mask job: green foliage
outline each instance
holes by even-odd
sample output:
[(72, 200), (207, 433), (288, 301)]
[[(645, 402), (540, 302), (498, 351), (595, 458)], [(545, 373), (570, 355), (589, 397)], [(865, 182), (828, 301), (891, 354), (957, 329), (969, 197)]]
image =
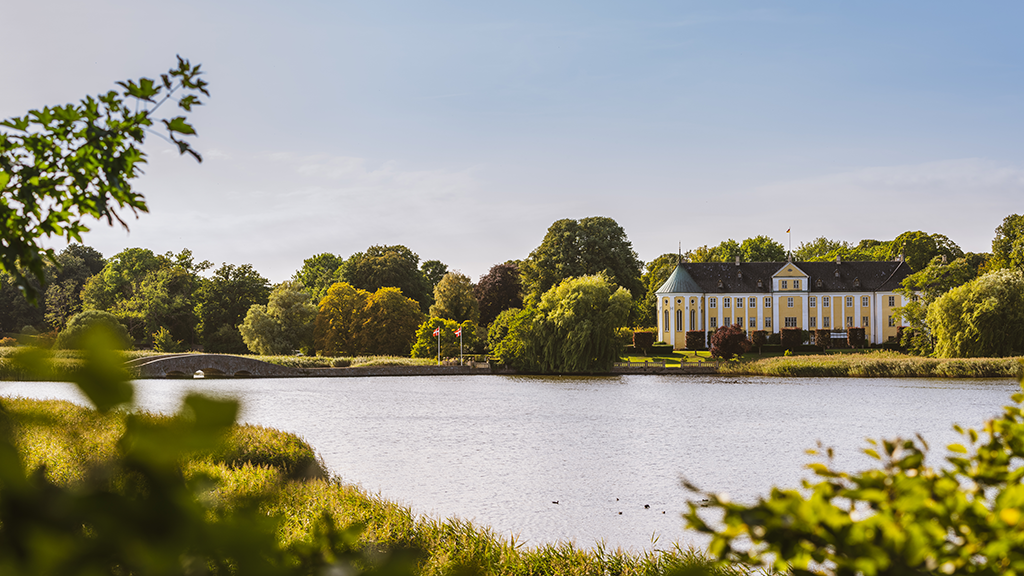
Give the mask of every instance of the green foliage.
[(91, 331), (98, 327), (102, 327), (113, 335), (116, 339), (115, 349), (126, 349), (131, 347), (131, 340), (126, 329), (113, 314), (96, 310), (87, 310), (76, 315), (70, 319), (64, 331), (59, 334), (55, 345), (56, 349), (80, 349), (84, 343), (83, 338)]
[(605, 217), (592, 217), (579, 220), (565, 219), (557, 221), (550, 226), (542, 242), (520, 266), (525, 300), (536, 306), (543, 294), (561, 282), (570, 278), (604, 273), (608, 280), (628, 290), (633, 298), (642, 298), (646, 291), (640, 277), (642, 263), (637, 257), (623, 229), (613, 219)]
[(238, 329), (252, 305), (262, 305), (268, 302), (270, 290), (269, 281), (257, 273), (251, 265), (246, 264), (239, 266), (224, 264), (208, 278), (203, 279), (197, 296), (196, 311), (199, 321), (197, 329), (205, 351), (242, 354), (248, 351)]
[(342, 270), (342, 280), (358, 289), (374, 292), (383, 287), (395, 287), (400, 289), (403, 295), (418, 302), (422, 311), (426, 311), (430, 307), (431, 291), (426, 278), (419, 268), (419, 256), (403, 245), (387, 246), (374, 246), (369, 247), (366, 251), (353, 254), (346, 262)]
[(328, 290), (327, 295), (321, 300), (315, 323), (314, 335), (316, 350), (320, 353), (328, 355), (343, 353), (355, 354), (362, 353), (403, 355), (409, 353), (416, 330), (422, 321), (419, 305), (413, 300), (404, 296), (398, 288), (392, 287), (381, 288), (372, 294), (364, 290), (357, 289), (347, 283), (337, 283)]
[(320, 253), (304, 260), (301, 268), (294, 275), (294, 280), (302, 283), (310, 293), (314, 305), (318, 305), (320, 300), (324, 296), (331, 285), (340, 280), (341, 269), (345, 262), (345, 258), (329, 253)]
[(458, 272), (448, 272), (438, 283), (434, 289), (434, 304), (430, 306), (430, 315), (436, 317), (450, 319), (460, 323), (468, 320), (475, 324), (479, 321), (479, 305), (475, 296), (472, 283), (468, 277)]
[(263, 355), (275, 355), (288, 354), (295, 350), (311, 351), (313, 342), (313, 329), (317, 310), (310, 300), (310, 295), (300, 281), (286, 281), (274, 287), (270, 294), (268, 304), (264, 306), (258, 304), (251, 306), (239, 330), (246, 345), (252, 352)]
[(936, 256), (945, 256), (948, 262), (964, 257), (963, 251), (947, 237), (941, 234), (930, 234), (920, 231), (908, 231), (899, 235), (890, 244), (886, 260), (892, 260), (902, 254), (906, 263), (916, 272), (926, 267)]
[(523, 304), (519, 268), (516, 262), (510, 261), (501, 264), (497, 264), (491, 267), (487, 274), (481, 276), (474, 288), (474, 295), (478, 301), (480, 313), (480, 324), (484, 326), (490, 325), (498, 316), (503, 311), (514, 308), (521, 308)]
[(656, 326), (657, 297), (656, 292), (664, 283), (675, 269), (681, 257), (677, 254), (665, 253), (645, 265), (645, 271), (641, 278), (646, 290), (644, 299), (636, 302), (642, 305), (641, 311), (635, 315), (635, 326), (651, 327)]
[(745, 239), (740, 246), (741, 256), (744, 262), (780, 262), (786, 260), (786, 251), (784, 246), (780, 243), (764, 235), (760, 235), (752, 238)]
[(702, 492), (711, 507), (722, 513), (721, 521), (712, 526), (702, 518), (695, 503), (685, 515), (689, 527), (711, 535), (710, 552), (717, 556), (750, 565), (761, 564), (793, 574), (808, 574), (824, 565), (834, 574), (1018, 574), (1024, 571), (1024, 513), (1024, 469), (1018, 464), (1024, 455), (1024, 412), (1020, 405), (1024, 395), (1016, 394), (1001, 416), (986, 423), (982, 431), (954, 426), (964, 441), (949, 446), (944, 468), (937, 469), (927, 465), (928, 445), (923, 438), (870, 441), (864, 452), (877, 461), (878, 467), (855, 473), (842, 471), (832, 464), (833, 450), (820, 448), (812, 453), (825, 455), (827, 462), (810, 464), (816, 480), (805, 481), (802, 490), (773, 489), (770, 496), (750, 505), (730, 503), (724, 496)]
[(991, 269), (1008, 268), (1024, 269), (1024, 215), (1012, 214), (1006, 217), (1003, 222), (996, 230), (996, 234), (992, 243), (992, 260)]
[(1019, 377), (1022, 372), (1018, 360), (1009, 358), (1001, 359), (976, 358), (956, 359), (942, 359), (911, 356), (889, 351), (877, 351), (865, 353), (796, 355), (788, 358), (776, 357), (765, 358), (747, 363), (722, 366), (718, 369), (724, 373), (794, 377), (821, 377), (825, 376), (848, 377), (917, 377), (972, 378)]
[(1009, 356), (1024, 353), (1024, 331), (1019, 330), (1024, 320), (1024, 273), (1020, 270), (1001, 269), (987, 274), (964, 285), (953, 289), (937, 299), (929, 306), (926, 320), (935, 338), (935, 354), (941, 357), (964, 357)]
[(710, 352), (713, 357), (729, 360), (750, 350), (751, 344), (744, 330), (735, 324), (730, 326), (718, 328), (711, 336), (711, 345)]
[(427, 260), (422, 263), (420, 267), (421, 272), (425, 278), (432, 294), (434, 289), (442, 279), (449, 271), (447, 265), (438, 260)]
[(938, 297), (953, 288), (963, 285), (977, 276), (978, 267), (964, 256), (948, 263), (943, 261), (943, 256), (935, 256), (927, 267), (906, 277), (897, 292), (904, 296), (906, 304), (896, 310), (898, 317), (907, 321), (911, 330), (905, 331), (901, 344), (912, 353), (924, 355), (931, 354), (934, 348), (934, 341), (931, 330), (926, 321), (928, 308)]
[[(62, 238), (81, 242), (81, 234), (89, 230), (84, 221), (91, 218), (106, 219), (109, 225), (115, 220), (128, 228), (116, 210), (148, 211), (143, 197), (132, 190), (131, 181), (140, 174), (147, 157), (140, 147), (157, 118), (155, 112), (166, 100), (176, 101), (184, 113), (201, 104), (197, 95), (209, 95), (199, 68), (180, 58), (177, 67), (162, 75), (160, 82), (142, 78), (137, 81), (117, 82), (123, 91), (112, 90), (96, 97), (88, 96), (76, 104), (44, 108), (0, 122), (7, 130), (0, 133), (0, 219), (4, 224), (0, 229), (0, 269), (11, 275), (30, 301), (35, 301), (38, 289), (27, 280), (30, 274), (39, 282), (44, 282), (44, 260), (54, 261), (54, 251), (42, 247), (47, 239)], [(202, 159), (181, 136), (195, 134), (184, 115), (161, 121), (165, 127), (159, 130), (178, 147), (178, 152)]]
[(165, 327), (161, 327), (157, 332), (153, 334), (153, 349), (158, 352), (165, 353), (177, 353), (183, 350), (182, 342), (174, 339), (172, 334)]
[(512, 324), (517, 316), (523, 311), (519, 308), (512, 308), (501, 311), (488, 328), (487, 341), (488, 349), (494, 354), (500, 344), (508, 334)]
[[(460, 354), (460, 337), (455, 335), (456, 330), (462, 329), (462, 352), (467, 354), (479, 347), (477, 325), (469, 320), (459, 323), (454, 320), (434, 317), (430, 317), (416, 329), (416, 337), (411, 354), (413, 358), (436, 358), (438, 354), (438, 336), (440, 340), (440, 358), (457, 358)], [(439, 328), (439, 335), (434, 337), (433, 332)]]
[(579, 373), (607, 371), (621, 353), (621, 345), (616, 336), (616, 329), (624, 326), (631, 304), (630, 294), (623, 288), (617, 288), (602, 276), (585, 276), (566, 280), (544, 293), (538, 305), (519, 312), (507, 320), (508, 329), (505, 337), (492, 349), (505, 363), (520, 371), (550, 373)]

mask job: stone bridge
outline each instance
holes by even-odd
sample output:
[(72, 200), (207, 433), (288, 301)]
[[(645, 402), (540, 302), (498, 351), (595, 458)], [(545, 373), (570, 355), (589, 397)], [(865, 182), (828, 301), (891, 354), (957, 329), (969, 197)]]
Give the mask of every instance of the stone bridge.
[(179, 354), (175, 355), (152, 356), (137, 358), (125, 364), (139, 379), (164, 378), (193, 378), (201, 375), (206, 378), (241, 377), (291, 377), (305, 375), (306, 371), (272, 364), (249, 358), (229, 355), (213, 354)]

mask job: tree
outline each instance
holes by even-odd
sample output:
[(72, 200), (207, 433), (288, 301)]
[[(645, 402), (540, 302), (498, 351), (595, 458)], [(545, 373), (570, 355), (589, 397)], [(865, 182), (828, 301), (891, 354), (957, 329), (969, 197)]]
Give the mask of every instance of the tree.
[(269, 281), (263, 277), (249, 264), (239, 266), (223, 264), (208, 278), (203, 279), (197, 298), (196, 311), (199, 321), (197, 330), (205, 351), (214, 352), (244, 354), (247, 350), (238, 329), (252, 305), (267, 303), (270, 290)]
[[(432, 358), (438, 355), (438, 336), (440, 339), (440, 358), (455, 358), (460, 356), (460, 337), (455, 335), (456, 330), (461, 329), (462, 352), (467, 353), (478, 348), (479, 344), (477, 337), (477, 325), (473, 322), (468, 320), (460, 323), (450, 319), (430, 317), (418, 327), (415, 333), (415, 343), (412, 349), (412, 356), (419, 358)], [(437, 338), (432, 335), (436, 329), (441, 329)]]
[(992, 260), (991, 269), (1006, 268), (1012, 267), (1024, 270), (1024, 215), (1012, 214), (1003, 219), (1003, 223), (995, 229), (996, 234), (992, 242)]
[(932, 333), (926, 322), (928, 308), (937, 298), (951, 289), (962, 285), (974, 279), (977, 275), (977, 266), (973, 265), (965, 256), (948, 263), (940, 256), (936, 256), (927, 267), (906, 277), (897, 291), (905, 297), (906, 304), (896, 311), (899, 318), (906, 320), (912, 330), (903, 331), (905, 341), (900, 343), (914, 354), (925, 355), (931, 354), (934, 346)]
[(422, 263), (420, 268), (423, 275), (426, 279), (431, 292), (448, 272), (448, 266), (438, 260), (427, 260)]
[(905, 262), (915, 271), (919, 271), (929, 264), (937, 256), (945, 256), (950, 261), (963, 257), (964, 253), (959, 247), (945, 236), (940, 234), (934, 234), (930, 235), (921, 231), (908, 231), (901, 234), (889, 244), (889, 251), (885, 259), (890, 260), (897, 258), (902, 254)]
[(542, 242), (520, 266), (526, 302), (536, 304), (544, 293), (563, 281), (571, 278), (604, 273), (608, 280), (628, 290), (633, 298), (642, 298), (645, 292), (640, 276), (642, 264), (633, 250), (624, 230), (610, 217), (591, 217), (579, 220), (565, 219), (556, 221), (549, 228)]
[(356, 345), (359, 351), (365, 353), (382, 355), (405, 356), (409, 354), (416, 336), (416, 331), (425, 316), (420, 312), (419, 305), (415, 300), (405, 297), (397, 287), (385, 287), (379, 289), (368, 298), (362, 316), (363, 322), (356, 338)]
[(722, 358), (728, 360), (749, 351), (751, 347), (751, 343), (748, 339), (744, 330), (736, 325), (719, 327), (711, 336), (711, 345), (710, 354), (715, 357)]
[(112, 90), (96, 97), (88, 96), (76, 104), (43, 108), (0, 122), (8, 130), (0, 133), (0, 218), (5, 224), (0, 230), (0, 269), (14, 277), (15, 283), (33, 303), (39, 290), (28, 282), (28, 274), (44, 284), (44, 261), (55, 261), (55, 253), (42, 245), (54, 237), (81, 241), (81, 234), (89, 230), (86, 219), (106, 219), (109, 225), (116, 221), (128, 228), (117, 210), (148, 211), (144, 198), (132, 190), (131, 181), (141, 173), (147, 157), (141, 146), (156, 119), (163, 124), (162, 135), (176, 145), (181, 154), (188, 153), (201, 162), (201, 157), (183, 137), (194, 135), (195, 131), (184, 115), (160, 120), (155, 113), (168, 100), (176, 101), (181, 110), (188, 112), (200, 104), (199, 95), (209, 96), (200, 68), (179, 57), (177, 66), (156, 81), (147, 78), (118, 82), (122, 92)]
[(505, 363), (520, 371), (550, 373), (579, 373), (607, 371), (621, 352), (621, 343), (615, 331), (625, 325), (631, 303), (630, 292), (599, 275), (567, 279), (544, 293), (536, 307), (529, 307), (511, 319), (506, 336), (497, 345), (495, 351)]
[(487, 335), (487, 344), (488, 348), (492, 353), (497, 354), (498, 347), (508, 334), (515, 319), (522, 311), (520, 308), (511, 308), (501, 311), (498, 315), (489, 325)]
[(708, 549), (713, 556), (766, 571), (800, 575), (821, 573), (824, 567), (830, 574), (927, 575), (954, 574), (1018, 574), (1024, 571), (1024, 531), (1020, 530), (1024, 469), (1018, 464), (1024, 456), (1024, 394), (1016, 394), (1000, 416), (986, 423), (982, 431), (953, 426), (964, 440), (950, 445), (942, 468), (932, 468), (927, 461), (929, 447), (924, 438), (871, 440), (864, 452), (878, 462), (876, 466), (860, 472), (847, 472), (835, 466), (833, 449), (810, 451), (828, 459), (808, 465), (814, 476), (798, 489), (775, 488), (752, 504), (732, 503), (723, 495), (703, 491), (684, 480), (684, 486), (698, 493), (701, 504), (692, 501), (684, 517), (689, 527), (712, 537)]
[(289, 354), (296, 350), (310, 351), (312, 347), (313, 330), (317, 309), (311, 302), (309, 293), (299, 281), (286, 281), (274, 287), (270, 294), (267, 306), (256, 304), (250, 307), (243, 322), (239, 328), (243, 341), (251, 352), (263, 355), (276, 355)]
[(657, 301), (656, 291), (660, 288), (673, 272), (680, 260), (680, 255), (665, 253), (645, 265), (645, 271), (641, 278), (646, 290), (646, 294), (641, 302), (642, 308), (640, 313), (636, 315), (635, 327), (651, 327), (656, 325)]
[(345, 259), (330, 253), (320, 253), (304, 260), (301, 268), (292, 277), (303, 284), (310, 293), (314, 303), (318, 303), (332, 285), (339, 280), (341, 269), (345, 263)]
[(951, 290), (939, 297), (929, 306), (926, 320), (935, 338), (935, 355), (942, 357), (982, 357), (1018, 355), (1024, 353), (1024, 331), (1019, 330), (1024, 323), (1024, 271), (1001, 269), (987, 274)]
[(740, 246), (742, 260), (746, 262), (780, 262), (785, 261), (787, 257), (785, 247), (780, 243), (764, 235), (760, 235), (752, 238), (745, 239)]
[(479, 320), (479, 306), (474, 293), (474, 288), (469, 278), (459, 272), (449, 272), (441, 280), (434, 289), (434, 303), (430, 308), (430, 315), (435, 317), (451, 319), (459, 323), (469, 320), (476, 324)]
[(373, 292), (383, 287), (395, 287), (400, 289), (403, 295), (417, 301), (423, 311), (429, 309), (430, 295), (427, 280), (419, 269), (419, 256), (403, 245), (387, 246), (374, 246), (368, 247), (367, 251), (354, 254), (347, 260), (342, 270), (342, 280), (359, 289)]
[(517, 262), (509, 261), (491, 267), (487, 274), (481, 276), (474, 288), (474, 294), (479, 304), (480, 316), (480, 324), (486, 326), (493, 322), (502, 311), (512, 308), (520, 308), (523, 304), (519, 268)]
[(366, 304), (372, 294), (364, 290), (358, 289), (345, 282), (338, 282), (331, 286), (319, 303), (314, 332), (315, 347), (318, 352), (330, 356), (335, 356), (341, 353), (355, 354), (357, 350), (357, 341), (365, 319)]
[(793, 255), (795, 261), (802, 262), (830, 260), (829, 255), (841, 251), (850, 251), (853, 247), (849, 242), (832, 240), (822, 236), (815, 239), (808, 243), (800, 243)]
[(69, 320), (65, 329), (59, 335), (53, 347), (60, 349), (81, 349), (85, 343), (84, 337), (98, 328), (105, 330), (113, 338), (112, 343), (116, 343), (118, 349), (129, 349), (132, 341), (125, 328), (113, 314), (96, 310), (88, 310), (75, 315)]

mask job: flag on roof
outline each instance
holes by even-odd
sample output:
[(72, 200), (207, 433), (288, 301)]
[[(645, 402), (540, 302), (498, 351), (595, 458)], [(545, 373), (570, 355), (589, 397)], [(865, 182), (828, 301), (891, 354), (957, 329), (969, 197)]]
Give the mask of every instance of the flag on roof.
[(789, 229), (787, 229), (787, 233), (790, 233), (791, 232), (791, 228)]

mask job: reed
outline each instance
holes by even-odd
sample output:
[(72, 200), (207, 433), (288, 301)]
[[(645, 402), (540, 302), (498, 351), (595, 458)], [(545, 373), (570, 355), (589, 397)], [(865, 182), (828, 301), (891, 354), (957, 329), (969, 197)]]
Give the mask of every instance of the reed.
[(994, 377), (1020, 377), (1022, 370), (1022, 358), (988, 358), (944, 359), (903, 355), (895, 352), (881, 351), (861, 354), (838, 354), (781, 356), (760, 359), (748, 362), (725, 363), (719, 366), (720, 373), (773, 376), (902, 377), (985, 378)]

